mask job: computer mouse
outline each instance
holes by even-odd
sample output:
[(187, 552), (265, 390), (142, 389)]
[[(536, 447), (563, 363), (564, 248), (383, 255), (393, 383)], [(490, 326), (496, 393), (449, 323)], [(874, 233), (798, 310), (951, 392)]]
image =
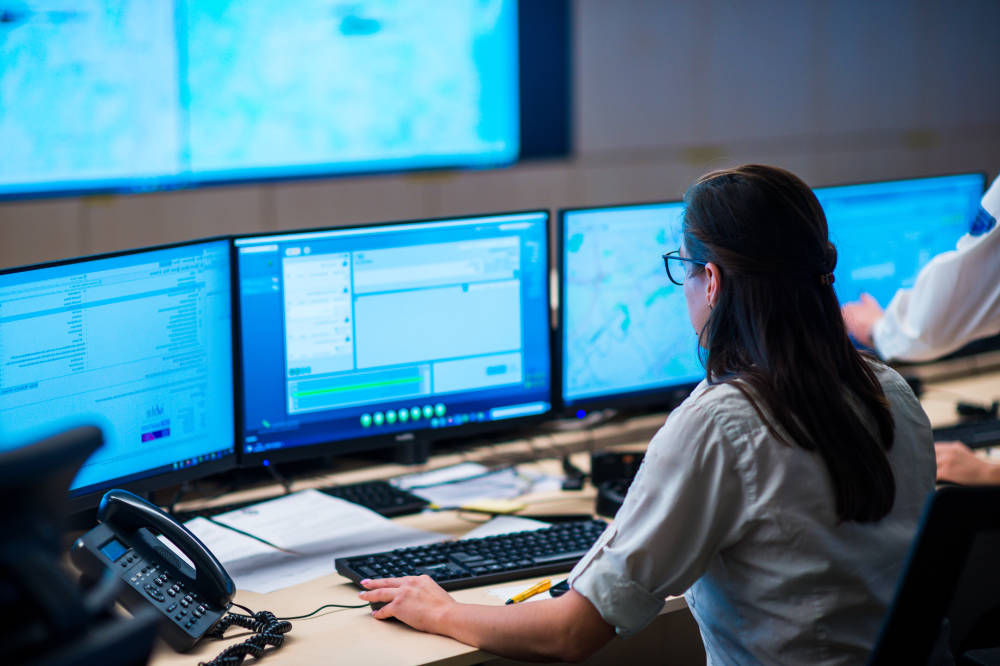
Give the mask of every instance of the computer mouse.
[(378, 610), (385, 606), (388, 602), (371, 601), (369, 604), (373, 612)]

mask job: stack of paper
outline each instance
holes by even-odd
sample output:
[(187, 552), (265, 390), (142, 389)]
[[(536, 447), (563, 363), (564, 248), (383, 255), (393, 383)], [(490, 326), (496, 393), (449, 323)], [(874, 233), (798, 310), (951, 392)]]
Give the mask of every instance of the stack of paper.
[[(334, 558), (430, 543), (445, 540), (445, 535), (401, 526), (364, 507), (312, 490), (307, 490), (213, 517), (212, 521), (198, 517), (185, 524), (216, 555), (240, 589), (266, 593), (332, 573)], [(226, 525), (259, 538), (255, 539), (222, 526)]]

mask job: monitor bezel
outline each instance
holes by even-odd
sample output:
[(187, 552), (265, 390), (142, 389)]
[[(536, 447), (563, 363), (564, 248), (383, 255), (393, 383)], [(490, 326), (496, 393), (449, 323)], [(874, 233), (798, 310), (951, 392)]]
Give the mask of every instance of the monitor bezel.
[[(84, 490), (79, 492), (70, 491), (67, 501), (67, 509), (72, 512), (84, 511), (96, 507), (106, 492), (113, 488), (120, 488), (138, 493), (147, 493), (237, 468), (237, 437), (239, 433), (234, 415), (231, 450), (219, 459), (176, 470), (167, 470), (121, 481), (124, 477), (113, 479), (99, 489)], [(134, 255), (150, 252), (211, 243), (224, 242), (229, 256), (229, 278), (231, 337), (230, 335), (232, 371), (234, 383), (236, 370), (235, 345), (237, 341), (234, 314), (235, 286), (234, 282), (233, 245), (231, 236), (214, 236), (194, 240), (87, 255), (40, 263), (10, 267), (0, 269), (0, 276), (112, 258)], [(233, 401), (236, 408), (236, 384), (233, 383)]]
[(631, 412), (668, 411), (684, 400), (701, 381), (683, 382), (636, 390), (629, 390), (567, 400), (564, 393), (563, 373), (565, 366), (566, 299), (565, 244), (567, 215), (571, 213), (604, 210), (620, 210), (645, 207), (684, 204), (682, 199), (658, 200), (590, 206), (567, 207), (558, 209), (558, 222), (555, 240), (553, 244), (556, 255), (558, 290), (558, 300), (554, 320), (555, 324), (553, 337), (556, 348), (553, 358), (557, 359), (558, 371), (554, 373), (555, 377), (553, 396), (556, 401), (556, 413), (563, 417), (585, 418), (588, 413), (600, 410), (611, 410)]
[[(238, 392), (240, 396), (237, 447), (238, 464), (245, 468), (255, 468), (280, 463), (288, 463), (305, 460), (336, 457), (413, 445), (428, 446), (438, 442), (483, 435), (497, 436), (542, 423), (553, 416), (555, 404), (553, 369), (554, 357), (551, 327), (551, 249), (545, 248), (544, 282), (546, 310), (546, 335), (549, 359), (548, 365), (549, 375), (548, 409), (540, 413), (477, 423), (471, 423), (441, 428), (422, 428), (310, 443), (250, 453), (245, 451), (245, 430), (243, 354), (242, 340), (238, 341), (239, 376), (241, 383)], [(376, 222), (242, 234), (231, 237), (235, 271), (234, 288), (238, 297), (233, 306), (242, 318), (242, 305), (240, 291), (239, 241), (245, 239), (265, 239), (292, 235), (360, 230), (378, 227), (400, 226), (492, 218), (514, 215), (545, 215), (544, 239), (550, 246), (554, 216), (549, 209), (536, 208), (519, 210)]]

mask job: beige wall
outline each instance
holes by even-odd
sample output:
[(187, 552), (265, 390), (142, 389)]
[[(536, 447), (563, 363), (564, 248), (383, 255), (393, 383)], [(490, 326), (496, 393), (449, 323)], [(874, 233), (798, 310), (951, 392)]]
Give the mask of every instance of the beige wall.
[(981, 169), (995, 175), (1000, 163), (1000, 3), (993, 0), (916, 1), (912, 0), (789, 0), (731, 1), (575, 0), (574, 9), (575, 157), (496, 170), (360, 177), (247, 186), (227, 186), (159, 194), (50, 199), (0, 204), (0, 267), (215, 235), (541, 207), (553, 208), (678, 197), (693, 178), (710, 167), (748, 161), (774, 162), (797, 172), (813, 185)]

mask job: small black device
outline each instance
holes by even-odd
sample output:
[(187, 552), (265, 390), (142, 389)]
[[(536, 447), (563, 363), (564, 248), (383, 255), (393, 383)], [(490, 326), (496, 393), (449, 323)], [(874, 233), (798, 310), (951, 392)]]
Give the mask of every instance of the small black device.
[(629, 488), (641, 465), (644, 456), (643, 452), (604, 451), (591, 453), (591, 480), (597, 489), (597, 494), (595, 511), (598, 515), (613, 518), (621, 507)]
[(591, 453), (591, 479), (593, 484), (597, 486), (608, 481), (634, 478), (642, 462), (644, 455), (644, 451), (597, 451)]
[(558, 523), (546, 528), (471, 539), (444, 542), (384, 552), (335, 559), (336, 571), (356, 583), (362, 580), (412, 575), (430, 575), (444, 590), (454, 590), (560, 572), (570, 569), (590, 549), (608, 525), (603, 520), (588, 519)]
[(998, 414), (1000, 414), (1000, 401), (995, 400), (988, 406), (970, 402), (960, 401), (956, 403), (956, 411), (961, 419), (966, 420), (997, 420)]
[[(97, 579), (110, 569), (124, 584), (119, 600), (132, 613), (150, 607), (157, 610), (161, 619), (160, 635), (176, 651), (186, 651), (219, 622), (230, 607), (235, 588), (233, 581), (211, 551), (190, 531), (151, 503), (132, 493), (117, 489), (105, 493), (98, 510), (99, 524), (77, 540), (71, 550), (72, 562), (86, 578)], [(194, 565), (193, 569), (159, 540), (155, 534), (160, 534), (180, 550)]]

